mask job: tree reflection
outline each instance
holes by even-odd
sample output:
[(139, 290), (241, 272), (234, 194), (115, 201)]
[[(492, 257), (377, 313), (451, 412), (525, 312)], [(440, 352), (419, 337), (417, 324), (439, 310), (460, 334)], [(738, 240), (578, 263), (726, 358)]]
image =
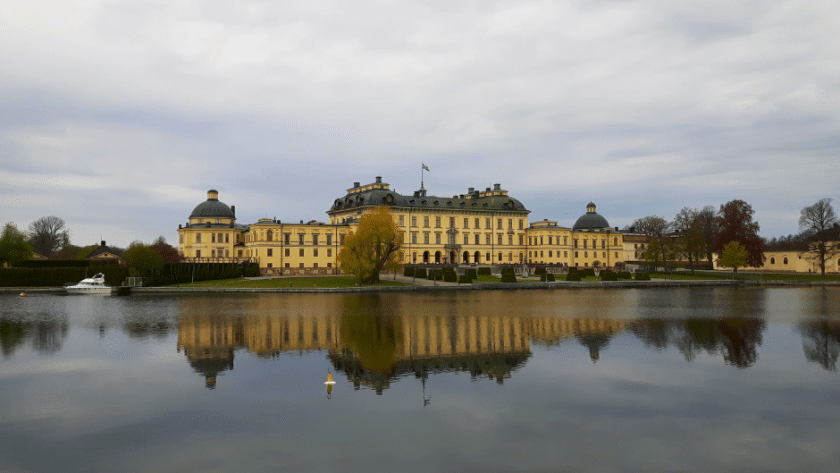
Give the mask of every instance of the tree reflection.
[(363, 368), (372, 372), (387, 376), (393, 373), (393, 369), (396, 363), (397, 353), (397, 345), (402, 342), (402, 330), (395, 323), (395, 319), (391, 313), (391, 307), (383, 306), (378, 295), (369, 297), (347, 298), (345, 302), (345, 309), (340, 321), (340, 329), (341, 337), (347, 347), (355, 353)]
[(3, 320), (0, 320), (0, 350), (2, 350), (4, 358), (9, 358), (19, 346), (25, 342), (26, 334), (26, 325), (22, 323)]
[(0, 319), (0, 350), (3, 354), (4, 358), (8, 358), (28, 341), (36, 351), (46, 354), (53, 354), (61, 350), (64, 340), (68, 334), (68, 325), (66, 321), (62, 320), (13, 321)]
[(803, 336), (803, 349), (807, 360), (817, 363), (825, 369), (831, 371), (837, 371), (836, 364), (840, 350), (840, 322), (824, 319), (815, 321), (801, 323), (799, 329)]
[(597, 362), (600, 357), (600, 351), (606, 348), (609, 344), (611, 336), (606, 334), (583, 334), (579, 333), (574, 336), (582, 345), (588, 348), (590, 357), (593, 363)]

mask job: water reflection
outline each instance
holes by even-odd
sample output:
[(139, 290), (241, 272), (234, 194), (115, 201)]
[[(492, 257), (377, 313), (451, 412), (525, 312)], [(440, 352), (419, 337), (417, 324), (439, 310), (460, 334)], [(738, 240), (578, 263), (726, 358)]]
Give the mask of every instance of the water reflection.
[(817, 363), (825, 369), (831, 371), (837, 371), (836, 363), (840, 352), (840, 321), (825, 319), (820, 320), (804, 322), (799, 325), (799, 329), (803, 336), (803, 349), (807, 360)]
[(9, 318), (0, 317), (0, 350), (5, 358), (9, 358), (16, 350), (28, 344), (36, 351), (42, 354), (54, 354), (61, 350), (64, 341), (67, 337), (69, 328), (66, 318), (54, 318), (48, 313), (37, 313), (24, 318), (15, 317)]

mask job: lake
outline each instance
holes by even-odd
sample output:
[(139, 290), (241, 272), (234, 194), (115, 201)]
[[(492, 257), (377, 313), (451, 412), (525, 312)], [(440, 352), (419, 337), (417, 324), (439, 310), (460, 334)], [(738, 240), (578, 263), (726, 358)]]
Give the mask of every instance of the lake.
[[(110, 297), (39, 295), (0, 297), (0, 472), (374, 471), (529, 472), (696, 472), (835, 471), (840, 463), (840, 385), (836, 366), (840, 349), (840, 287), (763, 288), (701, 287), (693, 288), (468, 291), (432, 293), (191, 295)], [(337, 384), (324, 385), (330, 372)]]

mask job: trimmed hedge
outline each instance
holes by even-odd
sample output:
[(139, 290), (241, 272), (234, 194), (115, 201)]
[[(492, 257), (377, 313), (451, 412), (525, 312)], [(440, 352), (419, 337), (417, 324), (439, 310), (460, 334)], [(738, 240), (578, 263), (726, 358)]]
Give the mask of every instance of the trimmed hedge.
[(427, 277), (427, 273), (426, 268), (421, 267), (419, 268), (415, 268), (415, 272), (414, 277), (417, 278), (425, 278)]
[(582, 278), (589, 277), (595, 277), (594, 271), (595, 270), (591, 268), (587, 268), (582, 270), (578, 270), (578, 272)]
[(555, 275), (551, 273), (545, 273), (541, 275), (540, 281), (547, 282), (553, 282), (557, 279), (555, 279)]
[(415, 273), (415, 269), (416, 268), (407, 266), (405, 267), (404, 268), (404, 276), (411, 277), (413, 277)]
[(617, 281), (618, 279), (618, 275), (612, 271), (608, 271), (604, 270), (606, 271), (601, 271), (600, 274), (601, 281)]
[(542, 275), (546, 274), (546, 269), (543, 267), (537, 267), (536, 269), (535, 267), (534, 275)]
[(113, 286), (121, 286), (128, 274), (128, 268), (124, 266), (114, 266), (110, 266), (92, 268), (80, 267), (36, 268), (0, 268), (0, 287), (61, 287), (68, 283), (74, 284), (86, 278), (91, 277), (100, 272), (104, 274), (106, 284)]
[(650, 281), (650, 274), (645, 272), (636, 272), (635, 275), (635, 280), (640, 281)]
[(446, 282), (454, 282), (458, 281), (458, 276), (454, 270), (450, 271), (445, 271), (443, 274), (443, 281)]
[(479, 275), (490, 276), (492, 275), (491, 268), (487, 267), (480, 267), (482, 268), (478, 268), (477, 273)]
[(461, 275), (458, 279), (458, 283), (461, 284), (471, 284), (472, 282), (472, 280), (468, 275), (464, 274), (465, 275)]
[(427, 277), (425, 277), (429, 280), (442, 280), (442, 270), (438, 269), (429, 269), (427, 272)]
[(119, 265), (119, 262), (115, 260), (77, 260), (30, 260), (20, 261), (13, 264), (12, 267), (23, 268), (62, 268), (77, 267), (85, 268), (90, 267), (113, 266)]
[(237, 263), (166, 263), (160, 271), (150, 276), (143, 276), (143, 286), (159, 286), (211, 280), (228, 279), (243, 277), (255, 277), (260, 275), (259, 265), (255, 263), (245, 263), (241, 265)]
[(477, 279), (478, 275), (476, 269), (472, 268), (471, 269), (467, 269), (465, 273), (467, 275), (472, 279)]
[(622, 271), (618, 273), (617, 274), (618, 279), (632, 279), (632, 276), (630, 272), (628, 271)]
[(567, 281), (581, 281), (581, 277), (580, 272), (576, 271), (572, 272), (571, 270), (567, 275), (565, 279)]
[(500, 282), (504, 283), (509, 282), (517, 282), (517, 280), (514, 269), (511, 267), (503, 267), (501, 271), (501, 277)]

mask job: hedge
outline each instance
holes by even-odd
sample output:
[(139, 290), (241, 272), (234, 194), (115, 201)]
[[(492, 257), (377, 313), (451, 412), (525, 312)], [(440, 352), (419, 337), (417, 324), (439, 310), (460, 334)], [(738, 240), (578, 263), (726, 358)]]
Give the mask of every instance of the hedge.
[(547, 282), (553, 282), (557, 279), (555, 279), (555, 275), (551, 273), (543, 273), (541, 276), (540, 281)]
[(565, 280), (568, 281), (581, 281), (581, 277), (580, 272), (576, 271), (572, 272), (571, 270), (567, 275)]
[(74, 284), (86, 278), (91, 277), (100, 272), (104, 274), (106, 284), (113, 286), (121, 286), (128, 274), (128, 268), (124, 266), (110, 266), (92, 268), (78, 267), (38, 268), (0, 268), (0, 287), (61, 287), (68, 283)]
[(478, 275), (476, 269), (472, 268), (468, 269), (467, 269), (465, 273), (467, 275), (472, 279), (477, 279)]
[(618, 273), (617, 274), (618, 279), (632, 279), (632, 276), (630, 272), (628, 271), (622, 271)]
[(472, 280), (468, 275), (464, 274), (459, 277), (458, 282), (460, 284), (471, 284), (472, 282)]
[(211, 280), (230, 279), (241, 277), (255, 277), (260, 275), (258, 263), (245, 263), (241, 264), (235, 263), (166, 263), (161, 270), (154, 274), (143, 277), (143, 286), (159, 286)]
[(428, 272), (427, 279), (430, 280), (442, 280), (443, 278), (443, 271), (439, 269), (430, 269)]
[(415, 272), (414, 277), (417, 278), (425, 278), (427, 277), (427, 273), (426, 268), (421, 267), (419, 268), (415, 268)]
[(450, 271), (445, 271), (443, 274), (443, 281), (446, 282), (454, 282), (458, 281), (458, 277), (454, 270)]
[(411, 277), (413, 277), (415, 273), (415, 268), (413, 267), (406, 266), (404, 269), (404, 276)]
[(638, 281), (649, 281), (650, 279), (650, 274), (645, 272), (636, 272), (635, 275), (635, 279)]
[(27, 260), (14, 263), (11, 267), (22, 268), (67, 268), (71, 267), (80, 268), (110, 266), (116, 266), (120, 264), (115, 260), (77, 260)]
[(617, 281), (618, 279), (618, 275), (612, 271), (608, 271), (604, 270), (606, 271), (601, 271), (600, 274), (601, 281)]
[(491, 268), (487, 267), (481, 267), (477, 269), (477, 274), (479, 275), (490, 276), (492, 275)]
[(503, 267), (501, 271), (501, 277), (500, 282), (504, 283), (509, 282), (517, 282), (517, 280), (514, 269), (510, 267)]
[(545, 267), (536, 267), (534, 273), (536, 275), (542, 275), (546, 274), (546, 270)]

